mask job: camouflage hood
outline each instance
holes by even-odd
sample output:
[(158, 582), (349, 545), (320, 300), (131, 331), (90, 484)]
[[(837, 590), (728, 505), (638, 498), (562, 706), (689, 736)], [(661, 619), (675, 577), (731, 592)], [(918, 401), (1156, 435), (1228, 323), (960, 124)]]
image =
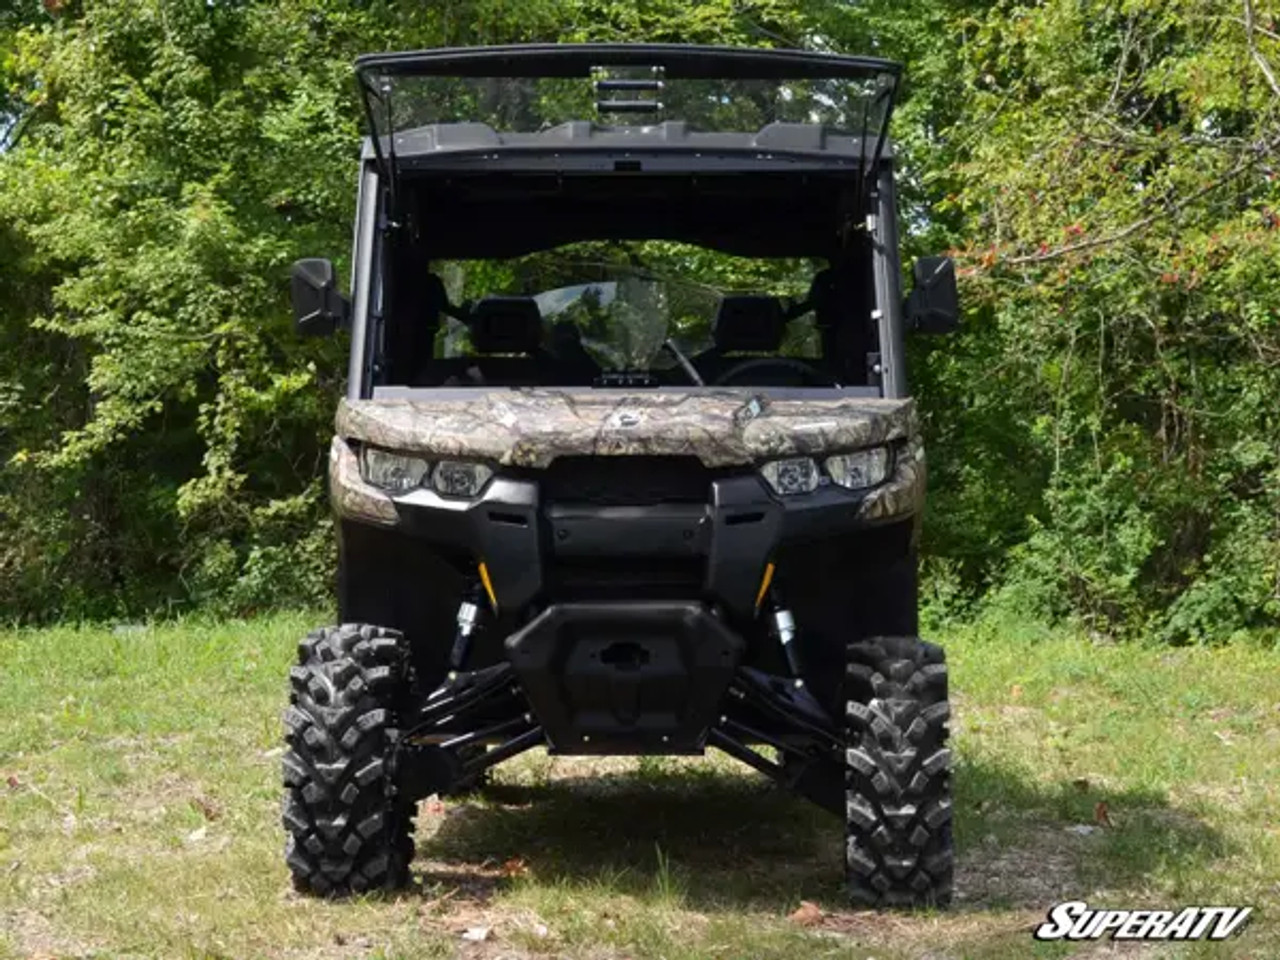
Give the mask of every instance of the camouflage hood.
[(442, 391), (439, 398), (343, 400), (336, 416), (338, 436), (403, 451), (450, 457), (482, 459), (506, 465), (543, 468), (560, 455), (695, 455), (709, 468), (750, 464), (775, 457), (843, 451), (913, 436), (917, 430), (912, 400), (846, 397), (774, 399), (760, 388), (649, 392), (528, 388), (469, 392)]

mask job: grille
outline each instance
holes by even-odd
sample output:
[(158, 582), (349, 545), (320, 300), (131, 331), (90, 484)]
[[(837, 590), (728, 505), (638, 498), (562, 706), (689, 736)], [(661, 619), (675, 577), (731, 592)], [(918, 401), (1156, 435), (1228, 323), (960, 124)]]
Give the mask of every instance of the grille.
[(542, 494), (544, 502), (566, 502), (613, 506), (634, 506), (664, 503), (706, 503), (710, 493), (711, 472), (695, 457), (673, 456), (569, 456), (556, 458), (542, 476)]
[(703, 558), (665, 558), (659, 561), (614, 557), (600, 557), (587, 560), (557, 561), (546, 569), (549, 594), (558, 602), (663, 599), (699, 599), (702, 594), (705, 565)]

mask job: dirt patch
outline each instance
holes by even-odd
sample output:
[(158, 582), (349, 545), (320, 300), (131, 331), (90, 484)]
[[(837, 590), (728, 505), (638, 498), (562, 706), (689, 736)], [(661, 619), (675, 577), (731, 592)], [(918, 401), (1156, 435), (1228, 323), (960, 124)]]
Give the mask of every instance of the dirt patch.
[[(1029, 955), (1033, 932), (1046, 918), (1044, 909), (1020, 909), (1007, 911), (967, 910), (962, 907), (932, 917), (872, 911), (832, 912), (825, 915), (813, 931), (839, 939), (848, 939), (867, 949), (905, 950), (921, 960), (958, 960), (969, 955), (970, 945), (1008, 944), (1010, 956)], [(1103, 942), (1098, 944), (1076, 944), (1072, 957), (1081, 960), (1110, 960), (1114, 958), (1140, 958), (1164, 956), (1168, 946), (1156, 944)], [(1026, 954), (1019, 954), (1020, 945), (1025, 945)]]
[(999, 905), (1015, 908), (1044, 908), (1051, 904), (1078, 896), (1080, 888), (1078, 866), (1094, 837), (1073, 835), (1058, 825), (1037, 824), (1021, 828), (1012, 840), (1001, 840), (993, 836), (986, 836), (957, 859), (955, 900), (958, 906), (985, 906)]
[[(955, 960), (966, 955), (965, 944), (989, 942), (993, 940), (1025, 937), (1030, 943), (1031, 931), (1045, 918), (1040, 911), (1021, 911), (1004, 913), (952, 912), (929, 916), (863, 910), (846, 912), (837, 911), (826, 914), (814, 931), (835, 938), (852, 940), (867, 948), (906, 949), (923, 960)], [(938, 944), (951, 944), (943, 948)]]
[(100, 741), (100, 746), (106, 749), (124, 751), (133, 751), (146, 756), (154, 756), (160, 753), (170, 751), (175, 747), (184, 743), (192, 742), (196, 737), (192, 733), (175, 733), (164, 735), (119, 735), (106, 738)]
[(1088, 947), (1084, 947), (1085, 952), (1078, 954), (1081, 960), (1111, 960), (1111, 958), (1151, 958), (1168, 956), (1169, 946), (1164, 944), (1158, 944), (1134, 942), (1105, 942)]
[(121, 800), (126, 804), (131, 820), (142, 823), (153, 823), (159, 821), (173, 809), (189, 805), (193, 797), (201, 796), (201, 783), (190, 776), (167, 772), (154, 779), (133, 785), (133, 789), (120, 792)]
[(57, 957), (66, 960), (82, 957), (89, 957), (100, 953), (100, 948), (86, 941), (58, 929), (55, 924), (42, 914), (34, 910), (19, 908), (0, 913), (0, 939), (7, 940), (18, 957)]
[(413, 868), (424, 894), (430, 897), (436, 891), (443, 891), (439, 900), (442, 909), (450, 910), (465, 905), (469, 907), (487, 905), (509, 877), (500, 864), (477, 864), (418, 859), (414, 863)]

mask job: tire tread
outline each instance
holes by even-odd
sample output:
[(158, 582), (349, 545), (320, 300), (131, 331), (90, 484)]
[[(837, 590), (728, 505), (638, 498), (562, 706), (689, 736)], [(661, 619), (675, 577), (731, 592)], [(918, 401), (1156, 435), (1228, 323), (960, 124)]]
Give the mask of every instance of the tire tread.
[(283, 714), (286, 748), (282, 763), (285, 792), (281, 819), (286, 832), (285, 858), (296, 890), (331, 897), (401, 887), (408, 881), (412, 850), (412, 805), (397, 794), (389, 761), (397, 735), (397, 702), (406, 689), (408, 661), (400, 633), (368, 625), (346, 624), (313, 631), (298, 644), (298, 664), (290, 670), (290, 703)]
[(846, 876), (851, 899), (864, 906), (917, 908), (948, 905), (951, 900), (954, 874), (951, 805), (951, 751), (947, 748), (949, 709), (945, 657), (941, 648), (913, 637), (877, 637), (848, 644), (846, 660)]

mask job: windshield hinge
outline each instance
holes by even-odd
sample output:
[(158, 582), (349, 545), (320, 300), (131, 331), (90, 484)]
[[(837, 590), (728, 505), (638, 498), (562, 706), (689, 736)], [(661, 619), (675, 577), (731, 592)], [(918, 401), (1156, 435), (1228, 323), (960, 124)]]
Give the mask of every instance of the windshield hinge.
[(855, 235), (865, 230), (869, 230), (868, 215), (864, 213), (864, 208), (856, 190), (843, 189), (839, 198), (839, 218), (842, 247), (847, 249)]
[(866, 356), (866, 378), (868, 386), (882, 386), (883, 374), (883, 369), (880, 352), (869, 352)]

